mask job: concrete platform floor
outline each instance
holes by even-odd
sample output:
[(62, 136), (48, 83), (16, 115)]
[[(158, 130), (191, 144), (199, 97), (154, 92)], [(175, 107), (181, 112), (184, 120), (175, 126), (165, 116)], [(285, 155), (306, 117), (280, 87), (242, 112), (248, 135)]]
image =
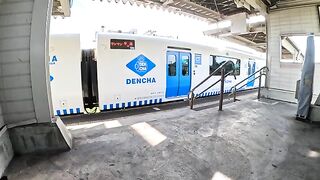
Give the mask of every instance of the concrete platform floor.
[(14, 158), (6, 173), (9, 180), (20, 179), (91, 179), (160, 180), (164, 179), (173, 180), (194, 180), (265, 179), (294, 180), (306, 179), (315, 180), (320, 179), (320, 126), (315, 124), (309, 124), (293, 120), (297, 105), (267, 100), (260, 101), (254, 100), (243, 100), (236, 103), (232, 103), (224, 106), (224, 111), (218, 112), (216, 107), (203, 104), (195, 110), (191, 110), (185, 107), (128, 116), (112, 118), (105, 122), (101, 121), (85, 125), (70, 125), (69, 127), (74, 137), (74, 147), (71, 151), (52, 155), (30, 155)]

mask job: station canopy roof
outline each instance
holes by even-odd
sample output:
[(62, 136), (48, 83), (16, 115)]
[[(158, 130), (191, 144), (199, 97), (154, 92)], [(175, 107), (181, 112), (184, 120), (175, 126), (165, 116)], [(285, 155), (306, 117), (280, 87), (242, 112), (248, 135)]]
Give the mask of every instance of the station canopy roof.
[[(196, 16), (204, 20), (214, 23), (227, 20), (232, 16), (240, 14), (245, 14), (249, 17), (252, 16), (261, 15), (266, 16), (270, 11), (293, 6), (297, 6), (309, 4), (319, 4), (320, 0), (91, 0), (94, 1), (107, 1), (109, 2), (114, 1), (118, 3), (127, 3), (153, 7), (162, 8), (181, 14), (186, 14), (192, 16)], [(265, 22), (248, 25), (246, 32), (236, 33), (231, 32), (230, 29), (217, 30), (204, 32), (207, 36), (214, 36), (230, 40), (263, 52), (266, 50), (266, 31)], [(72, 5), (72, 0), (53, 0), (52, 16), (59, 16), (68, 17), (71, 13), (70, 9)]]

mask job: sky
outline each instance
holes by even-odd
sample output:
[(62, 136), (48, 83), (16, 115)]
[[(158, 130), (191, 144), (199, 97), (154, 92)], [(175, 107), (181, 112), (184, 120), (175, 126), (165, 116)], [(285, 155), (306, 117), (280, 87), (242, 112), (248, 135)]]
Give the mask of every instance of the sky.
[[(96, 0), (78, 0), (73, 3), (71, 10), (71, 17), (63, 18), (59, 17), (51, 19), (50, 34), (80, 33), (81, 37), (81, 48), (95, 48), (95, 43), (94, 41), (96, 32), (101, 30), (101, 26), (104, 26), (105, 32), (109, 30), (115, 31), (120, 30), (124, 32), (136, 30), (137, 34), (143, 34), (150, 30), (155, 31), (157, 35), (164, 36), (168, 36), (179, 39), (184, 41), (202, 44), (215, 47), (224, 48), (228, 47), (237, 48), (250, 53), (257, 53), (255, 50), (216, 38), (203, 35), (203, 31), (212, 28), (212, 22), (211, 24), (199, 18), (176, 14), (167, 10), (160, 9), (141, 6), (140, 7), (135, 4), (131, 5), (129, 3), (123, 4), (121, 0), (119, 3), (111, 2)], [(260, 52), (259, 55), (264, 56)]]

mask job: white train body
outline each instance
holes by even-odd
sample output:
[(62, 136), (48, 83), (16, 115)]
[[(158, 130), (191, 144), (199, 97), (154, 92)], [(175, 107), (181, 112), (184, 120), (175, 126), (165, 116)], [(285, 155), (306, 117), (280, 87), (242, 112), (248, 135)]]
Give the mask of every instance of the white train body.
[[(198, 84), (210, 74), (210, 65), (216, 64), (226, 60), (233, 60), (239, 67), (240, 72), (236, 79), (232, 76), (228, 76), (225, 81), (225, 92), (228, 92), (235, 83), (239, 82), (267, 64), (265, 58), (248, 55), (243, 53), (229, 50), (220, 50), (216, 48), (193, 44), (170, 39), (124, 34), (98, 34), (97, 39), (97, 47), (96, 51), (99, 106), (101, 110), (108, 110), (133, 107), (154, 104), (171, 101), (180, 100), (186, 98), (190, 90)], [(80, 75), (78, 69), (80, 65), (80, 57), (75, 56), (78, 60), (72, 61), (77, 70), (68, 71), (66, 66), (59, 76), (64, 76), (72, 74), (72, 78), (76, 78), (77, 85), (73, 85), (67, 82), (56, 84), (51, 83), (53, 93), (59, 94), (65, 98), (67, 102), (81, 108), (80, 112), (83, 112), (83, 106), (82, 97), (79, 93), (82, 87), (79, 87)], [(59, 86), (72, 86), (79, 100), (75, 98), (66, 99), (62, 88)], [(219, 94), (221, 84), (217, 84), (199, 96), (209, 96)], [(213, 77), (194, 92), (197, 95), (221, 77), (218, 75)], [(257, 87), (257, 81), (248, 83), (243, 89), (248, 89)], [(65, 112), (61, 106), (54, 105), (55, 111)], [(67, 46), (63, 51), (68, 52)], [(60, 102), (61, 98), (54, 101)], [(52, 98), (60, 98), (57, 95)], [(214, 70), (212, 65), (211, 72)]]
[(62, 35), (51, 35), (49, 41), (50, 42), (49, 49), (50, 60), (49, 65), (50, 69), (50, 78), (52, 101), (54, 111), (56, 115), (75, 114), (84, 112), (82, 96), (81, 73), (81, 69), (80, 65), (81, 59), (80, 38), (80, 34), (64, 34)]

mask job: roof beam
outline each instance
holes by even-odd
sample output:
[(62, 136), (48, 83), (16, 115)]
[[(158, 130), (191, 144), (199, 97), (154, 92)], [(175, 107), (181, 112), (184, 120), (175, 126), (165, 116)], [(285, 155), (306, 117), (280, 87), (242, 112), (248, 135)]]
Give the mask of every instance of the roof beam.
[(53, 6), (52, 15), (57, 16), (70, 17), (71, 13), (70, 6), (70, 1), (68, 0), (54, 0), (53, 2)]
[[(266, 4), (261, 1), (263, 0), (234, 0), (235, 4), (237, 4), (237, 6), (244, 7), (248, 9), (249, 10), (250, 10), (250, 6), (262, 13), (263, 15), (267, 15), (267, 8)], [(249, 9), (248, 7), (249, 4)]]
[(297, 61), (302, 60), (304, 59), (304, 55), (300, 52), (302, 52), (293, 41), (289, 40), (291, 39), (287, 37), (285, 38), (283, 38), (281, 42), (282, 48), (284, 48), (293, 55), (295, 60)]
[(250, 27), (248, 32), (246, 32), (247, 34), (251, 33), (255, 33), (260, 32), (266, 33), (266, 27), (264, 26), (255, 26), (257, 27), (253, 26), (251, 27)]
[(252, 25), (247, 24), (247, 31), (242, 33), (232, 33), (231, 30), (231, 26), (227, 26), (227, 27), (220, 28), (218, 24), (214, 27), (211, 29), (203, 31), (204, 36), (205, 35), (212, 36), (219, 36), (223, 34), (227, 34), (229, 35), (233, 34), (234, 35), (239, 34), (243, 34), (260, 33), (258, 32), (266, 33), (266, 27), (259, 24), (250, 24)]
[(175, 1), (171, 0), (160, 0), (160, 2), (164, 3), (161, 5), (166, 6), (173, 3)]
[(261, 52), (265, 52), (266, 51), (266, 47), (265, 45), (267, 44), (263, 43), (256, 43), (249, 40), (245, 38), (238, 36), (228, 36), (223, 38), (226, 39), (232, 42), (244, 45)]
[(70, 17), (71, 13), (70, 8), (70, 4), (69, 0), (60, 0), (61, 5), (62, 9), (62, 11), (65, 17)]
[(279, 1), (272, 7), (270, 7), (271, 10), (285, 8), (297, 7), (302, 6), (314, 5), (318, 5), (319, 4), (319, 0), (293, 0), (289, 1)]

